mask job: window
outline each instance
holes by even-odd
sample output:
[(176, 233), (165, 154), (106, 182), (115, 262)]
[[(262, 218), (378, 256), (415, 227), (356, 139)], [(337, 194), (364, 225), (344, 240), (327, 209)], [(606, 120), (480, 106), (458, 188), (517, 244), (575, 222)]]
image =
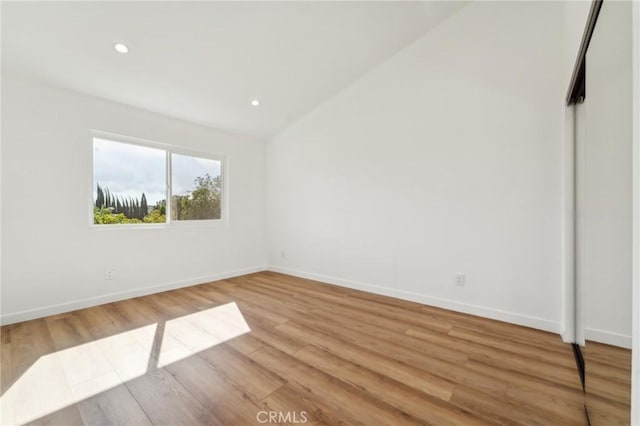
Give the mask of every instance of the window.
[(93, 196), (92, 201), (93, 225), (142, 225), (205, 221), (220, 221), (223, 217), (223, 160), (212, 155), (192, 153), (182, 149), (151, 143), (125, 141), (102, 136), (93, 138)]
[(172, 181), (171, 212), (171, 218), (178, 221), (187, 220), (204, 220), (221, 219), (221, 198), (222, 190), (221, 161), (217, 160), (172, 153), (171, 158)]

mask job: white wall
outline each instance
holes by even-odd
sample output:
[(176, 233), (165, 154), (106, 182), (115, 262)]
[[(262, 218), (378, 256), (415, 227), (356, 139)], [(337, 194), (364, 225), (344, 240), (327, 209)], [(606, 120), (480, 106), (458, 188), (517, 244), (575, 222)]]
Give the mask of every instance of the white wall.
[(584, 169), (579, 175), (583, 180), (579, 194), (583, 224), (579, 237), (584, 250), (579, 262), (581, 279), (585, 288), (585, 339), (631, 348), (632, 304), (632, 120), (631, 2), (604, 2), (600, 12), (586, 58), (585, 134), (583, 159), (576, 167)]
[[(562, 3), (476, 2), (464, 9), (271, 140), (268, 145), (268, 225), (269, 261), (274, 269), (560, 332), (563, 272), (562, 259), (564, 96), (568, 85), (567, 60), (565, 56), (565, 9)], [(454, 286), (455, 273), (466, 273), (466, 287)]]
[[(264, 142), (235, 136), (121, 105), (27, 80), (5, 73), (2, 79), (2, 322), (7, 323), (113, 300), (261, 269), (265, 266), (264, 217), (264, 197), (265, 151)], [(91, 230), (88, 222), (89, 182), (91, 174), (91, 140), (88, 129), (93, 129), (157, 141), (228, 156), (230, 222), (227, 226), (115, 230), (111, 229)], [(104, 279), (105, 268), (115, 268), (115, 278), (110, 281)]]
[(640, 425), (640, 2), (633, 2), (632, 7), (632, 96), (633, 144), (633, 255), (632, 259), (633, 263), (632, 317), (633, 321), (632, 330), (632, 364), (631, 425)]

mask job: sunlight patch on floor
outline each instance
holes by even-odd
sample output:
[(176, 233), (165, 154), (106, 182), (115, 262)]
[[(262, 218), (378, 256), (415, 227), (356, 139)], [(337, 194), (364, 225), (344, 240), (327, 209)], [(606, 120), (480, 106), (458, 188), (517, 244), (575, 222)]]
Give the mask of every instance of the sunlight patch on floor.
[(177, 318), (166, 322), (158, 359), (158, 367), (163, 367), (198, 352), (251, 331), (236, 303), (229, 303), (214, 308)]
[(250, 331), (249, 327), (235, 303), (229, 303), (161, 323), (153, 324), (42, 356), (0, 397), (0, 424), (5, 425), (23, 424), (35, 420), (145, 374), (151, 369), (163, 367)]

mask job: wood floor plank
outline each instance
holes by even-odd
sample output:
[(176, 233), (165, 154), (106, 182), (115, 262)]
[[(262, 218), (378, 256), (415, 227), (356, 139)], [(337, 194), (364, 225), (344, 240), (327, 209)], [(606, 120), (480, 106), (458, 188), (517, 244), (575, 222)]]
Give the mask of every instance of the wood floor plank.
[(11, 326), (0, 327), (0, 366), (2, 367), (0, 370), (0, 391), (2, 395), (12, 385), (12, 374), (13, 366), (12, 360), (11, 331)]
[(622, 348), (591, 341), (587, 341), (585, 351), (585, 355), (592, 359), (596, 360), (604, 364), (609, 363), (610, 365), (625, 368), (630, 368), (631, 364), (631, 352), (627, 349)]
[(40, 357), (56, 351), (55, 346), (47, 328), (46, 322), (43, 318), (12, 325), (11, 355), (12, 363), (12, 380), (16, 380), (36, 362)]
[[(257, 291), (239, 286), (238, 288), (234, 288), (230, 293), (225, 293), (237, 300), (241, 301), (250, 306), (253, 312), (262, 318), (267, 320), (272, 326), (286, 322), (289, 317), (300, 315), (308, 315), (309, 309), (301, 306), (295, 307), (295, 303), (291, 303), (288, 299), (286, 303), (281, 299), (266, 295)], [(256, 308), (260, 308), (258, 311)]]
[(557, 423), (568, 424), (579, 424), (583, 423), (584, 419), (582, 415), (584, 412), (584, 398), (558, 398), (554, 392), (544, 391), (534, 386), (528, 386), (520, 384), (509, 384), (507, 392), (507, 396), (505, 400), (508, 403), (521, 406), (523, 401), (529, 401), (528, 405), (530, 409), (535, 411), (538, 415), (547, 420), (557, 418)]
[[(582, 390), (570, 346), (551, 333), (273, 272), (262, 272), (136, 298), (17, 324), (0, 327), (0, 378), (2, 382), (2, 424), (99, 425), (105, 424), (158, 425), (196, 424), (259, 425), (257, 415), (283, 415), (275, 423), (290, 424), (304, 412), (309, 424), (384, 425), (445, 424), (585, 425)], [(592, 374), (594, 417), (605, 424), (625, 424), (629, 411), (629, 351), (602, 345), (591, 345)]]
[(234, 338), (226, 342), (230, 346), (236, 350), (242, 353), (246, 354), (254, 351), (266, 345), (260, 340), (250, 334), (245, 334)]
[(468, 358), (474, 355), (479, 355), (502, 360), (506, 362), (519, 358), (528, 361), (538, 362), (546, 364), (561, 365), (570, 368), (575, 368), (575, 361), (571, 358), (570, 354), (557, 354), (553, 352), (543, 352), (534, 347), (523, 345), (512, 345), (505, 348), (498, 348), (491, 344), (491, 341), (477, 340), (469, 340), (457, 337), (448, 333), (444, 335), (440, 333), (434, 333), (428, 330), (411, 328), (405, 334), (421, 340), (426, 343), (459, 351), (461, 354), (465, 354)]
[(256, 401), (261, 400), (279, 388), (287, 382), (270, 370), (263, 367), (247, 356), (225, 345), (218, 345), (200, 353), (199, 356), (203, 358), (219, 373), (227, 377), (236, 384)]
[(375, 365), (378, 372), (394, 380), (402, 382), (418, 390), (446, 401), (451, 397), (455, 384), (441, 377), (412, 367), (396, 360), (334, 338), (324, 333), (289, 322), (277, 328), (299, 338), (303, 338), (303, 336), (315, 345), (354, 363), (364, 365)]
[(450, 348), (446, 345), (433, 345), (407, 334), (400, 334), (394, 331), (390, 331), (382, 327), (372, 326), (364, 322), (352, 319), (348, 322), (346, 316), (340, 317), (327, 312), (315, 311), (317, 317), (323, 321), (311, 321), (307, 318), (295, 318), (294, 320), (311, 326), (313, 325), (336, 335), (343, 336), (348, 339), (353, 339), (357, 336), (359, 342), (367, 343), (369, 347), (377, 347), (381, 350), (388, 352), (390, 347), (399, 350), (407, 349), (420, 352), (426, 356), (455, 363), (463, 363), (467, 361), (468, 357), (466, 353), (458, 348)]
[(288, 383), (283, 386), (265, 398), (260, 405), (262, 413), (256, 415), (256, 420), (260, 421), (267, 417), (269, 412), (282, 413), (295, 413), (300, 421), (304, 418), (307, 422), (303, 424), (322, 426), (327, 425), (353, 425), (362, 424), (358, 420), (342, 413), (336, 413), (335, 409), (318, 398), (306, 389), (296, 384)]
[(546, 426), (551, 424), (572, 425), (585, 425), (584, 411), (567, 411), (564, 416), (559, 416), (546, 410), (536, 407), (523, 404), (518, 400), (508, 400), (501, 396), (497, 396), (476, 390), (463, 385), (457, 387), (451, 400), (452, 404), (467, 408), (473, 413), (489, 422), (495, 422), (499, 424), (516, 424), (525, 426), (534, 425)]
[(157, 369), (127, 382), (126, 386), (134, 396), (153, 424), (160, 425), (219, 425), (223, 424), (196, 399), (186, 388), (164, 369)]
[(630, 408), (629, 404), (622, 403), (591, 394), (592, 395), (587, 395), (589, 407), (589, 416), (593, 417), (592, 425), (610, 425), (614, 426), (621, 425), (630, 425)]
[(588, 382), (587, 391), (592, 395), (596, 395), (603, 398), (629, 405), (630, 404), (629, 391), (630, 383), (626, 381), (622, 382), (616, 380), (612, 380), (611, 377), (607, 377), (593, 374), (593, 375), (588, 376)]
[(10, 424), (20, 424), (32, 422), (36, 424), (45, 424), (54, 423), (82, 424), (82, 419), (78, 407), (74, 404), (73, 392), (60, 363), (56, 355), (56, 348), (44, 318), (16, 324), (11, 326), (11, 371), (8, 390), (2, 395), (2, 404), (3, 418), (10, 418)]
[(245, 425), (254, 424), (256, 417), (256, 413), (261, 409), (254, 399), (226, 376), (217, 371), (200, 356), (195, 356), (188, 359), (182, 360), (167, 366), (166, 370), (182, 385), (206, 408), (222, 423), (226, 425)]
[(571, 387), (575, 389), (581, 389), (581, 385), (578, 377), (576, 377), (575, 370), (576, 369), (562, 366), (555, 366), (551, 364), (536, 361), (529, 358), (524, 358), (517, 356), (511, 356), (510, 360), (505, 359), (508, 357), (501, 357), (504, 359), (496, 359), (488, 356), (480, 355), (474, 355), (469, 358), (486, 366), (493, 366), (504, 371), (509, 371), (517, 375), (524, 375), (558, 385)]
[(398, 424), (420, 424), (420, 422), (406, 413), (368, 395), (361, 389), (347, 384), (340, 380), (273, 348), (265, 347), (248, 355), (263, 367), (274, 371), (287, 380), (298, 384), (306, 389), (325, 404), (329, 405), (334, 412), (350, 413), (349, 417), (355, 419), (357, 423), (376, 425), (383, 424), (391, 425)]
[(71, 385), (80, 414), (85, 423), (100, 425), (104, 424), (151, 425), (150, 420), (136, 400), (123, 383), (109, 357), (105, 355), (104, 348), (114, 344), (102, 340), (111, 338), (100, 337), (110, 328), (114, 336), (113, 325), (107, 322), (103, 324), (104, 330), (89, 330), (85, 324), (91, 324), (85, 321), (87, 313), (82, 310), (57, 319), (47, 319), (47, 325), (57, 349), (58, 356), (62, 362), (67, 380)]
[(433, 398), (406, 385), (370, 370), (362, 366), (354, 364), (330, 353), (312, 346), (310, 346), (296, 353), (296, 358), (335, 377), (339, 378), (363, 390), (374, 397), (410, 414), (410, 415), (431, 425), (451, 424), (480, 425), (485, 423), (475, 418), (465, 411), (443, 403), (439, 398)]
[(265, 326), (267, 327), (260, 326), (261, 322), (258, 320), (252, 321), (249, 318), (249, 322), (251, 329), (251, 335), (266, 345), (274, 347), (288, 354), (293, 354), (308, 345), (306, 341), (293, 336), (282, 331), (276, 328)]
[[(420, 351), (431, 356), (450, 361), (466, 362), (467, 356), (457, 348), (450, 349), (445, 345), (428, 345), (422, 340), (404, 335), (379, 325), (373, 325), (368, 322), (358, 320), (345, 315), (340, 315), (331, 310), (313, 309), (313, 320), (309, 321), (309, 313), (289, 312), (289, 319), (301, 323), (314, 325), (350, 339), (357, 335), (361, 337), (370, 336), (369, 342), (375, 345), (383, 345), (386, 349), (390, 347), (404, 347)], [(269, 301), (265, 297), (263, 306), (275, 310), (282, 310), (277, 301)], [(407, 330), (405, 325), (402, 331)]]
[(104, 391), (97, 395), (82, 400), (77, 403), (79, 409), (85, 425), (117, 425), (140, 426), (152, 425), (152, 422), (134, 398), (125, 385), (118, 385)]
[[(397, 333), (384, 333), (384, 328), (370, 326), (366, 323), (344, 316), (340, 317), (335, 315), (321, 316), (314, 315), (314, 321), (310, 322), (302, 319), (297, 315), (292, 320), (311, 326), (315, 325), (321, 329), (337, 336), (342, 336), (349, 341), (357, 341), (359, 345), (378, 352), (386, 356), (390, 356), (408, 363), (417, 368), (436, 373), (440, 376), (456, 382), (460, 382), (499, 394), (506, 392), (506, 383), (495, 381), (490, 377), (468, 372), (452, 364), (456, 361), (466, 361), (467, 357), (459, 352), (446, 351), (442, 345), (431, 346), (403, 337)], [(353, 327), (359, 331), (366, 330), (369, 334), (355, 334), (348, 331), (346, 327)], [(434, 353), (434, 347), (436, 353), (446, 361), (428, 356)], [(412, 350), (405, 350), (402, 346), (412, 348)], [(314, 308), (313, 313), (318, 314), (318, 310)], [(296, 353), (290, 351), (284, 350), (289, 353)], [(372, 338), (375, 334), (378, 337)], [(444, 334), (445, 339), (449, 338)], [(332, 326), (333, 322), (338, 322)], [(390, 352), (389, 348), (394, 348)]]
[[(507, 383), (507, 387), (513, 385), (519, 385), (534, 389), (539, 392), (551, 395), (558, 399), (576, 402), (580, 402), (584, 401), (584, 396), (580, 387), (575, 385), (573, 380), (565, 384), (557, 384), (538, 377), (511, 370), (507, 370), (491, 363), (482, 362), (475, 359), (470, 359), (467, 363), (466, 367), (468, 371), (483, 374), (487, 374), (497, 379)], [(532, 403), (526, 399), (523, 399), (522, 403)]]
[(618, 383), (623, 383), (627, 385), (631, 384), (630, 380), (631, 378), (629, 373), (631, 366), (630, 365), (623, 366), (620, 364), (613, 366), (610, 361), (605, 363), (590, 358), (588, 359), (589, 365), (589, 374), (592, 375), (614, 381)]
[(43, 426), (54, 425), (77, 426), (81, 426), (85, 424), (80, 414), (78, 407), (74, 405), (68, 406), (30, 422), (23, 424), (30, 426)]
[[(448, 333), (449, 336), (457, 338), (459, 342), (469, 342), (476, 343), (496, 349), (493, 353), (494, 358), (499, 353), (515, 354), (530, 359), (571, 368), (575, 368), (575, 361), (572, 355), (564, 351), (558, 352), (519, 341), (514, 341), (505, 336), (497, 337), (494, 335), (488, 335), (487, 333), (470, 330), (459, 327), (453, 327)], [(478, 346), (470, 345), (473, 348)]]

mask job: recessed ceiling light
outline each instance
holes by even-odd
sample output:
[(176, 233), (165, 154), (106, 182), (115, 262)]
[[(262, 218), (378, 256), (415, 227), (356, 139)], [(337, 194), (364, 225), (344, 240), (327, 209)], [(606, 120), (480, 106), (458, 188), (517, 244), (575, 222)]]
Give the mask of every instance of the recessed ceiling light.
[(260, 105), (260, 101), (257, 99), (253, 99), (251, 102), (252, 107), (253, 106), (257, 106)]
[(129, 50), (127, 46), (121, 43), (117, 43), (114, 45), (114, 49), (118, 52), (124, 54), (128, 52)]

